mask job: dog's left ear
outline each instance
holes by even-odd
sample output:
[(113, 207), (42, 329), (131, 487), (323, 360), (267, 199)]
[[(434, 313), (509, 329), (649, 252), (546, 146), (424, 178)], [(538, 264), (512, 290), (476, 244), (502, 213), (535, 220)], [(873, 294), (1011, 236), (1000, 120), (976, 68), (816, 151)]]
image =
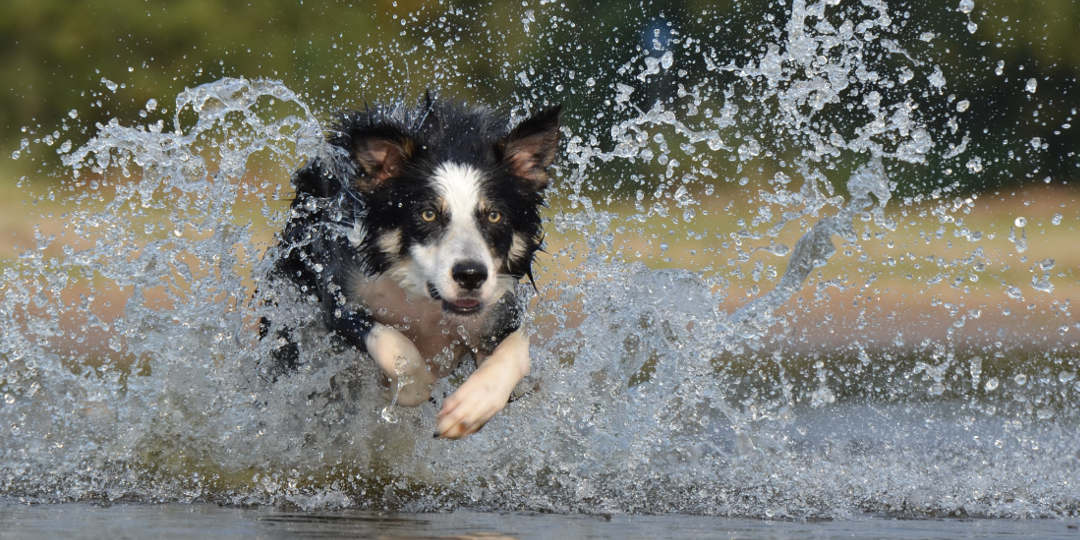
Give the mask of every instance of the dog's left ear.
[(518, 124), (508, 135), (497, 143), (496, 150), (513, 175), (529, 181), (532, 186), (539, 191), (545, 189), (550, 181), (546, 169), (553, 163), (558, 147), (558, 133), (561, 105), (557, 105), (540, 112)]

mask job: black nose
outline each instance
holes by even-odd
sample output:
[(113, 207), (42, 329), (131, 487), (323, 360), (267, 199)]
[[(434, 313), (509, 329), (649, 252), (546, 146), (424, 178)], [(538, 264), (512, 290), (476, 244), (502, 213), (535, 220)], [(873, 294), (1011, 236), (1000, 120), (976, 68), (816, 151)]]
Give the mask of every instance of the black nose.
[(463, 289), (470, 290), (478, 289), (487, 280), (487, 271), (485, 266), (479, 262), (475, 261), (462, 261), (454, 264), (451, 270), (452, 276), (455, 282), (460, 285)]

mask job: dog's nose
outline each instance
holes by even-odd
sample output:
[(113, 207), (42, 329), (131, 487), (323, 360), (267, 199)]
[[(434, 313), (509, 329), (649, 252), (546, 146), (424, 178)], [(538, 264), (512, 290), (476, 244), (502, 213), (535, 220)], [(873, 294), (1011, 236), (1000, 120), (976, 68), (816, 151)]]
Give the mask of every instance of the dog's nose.
[(464, 289), (469, 290), (474, 290), (479, 288), (487, 280), (487, 271), (485, 266), (481, 262), (469, 260), (455, 263), (451, 270), (454, 281)]

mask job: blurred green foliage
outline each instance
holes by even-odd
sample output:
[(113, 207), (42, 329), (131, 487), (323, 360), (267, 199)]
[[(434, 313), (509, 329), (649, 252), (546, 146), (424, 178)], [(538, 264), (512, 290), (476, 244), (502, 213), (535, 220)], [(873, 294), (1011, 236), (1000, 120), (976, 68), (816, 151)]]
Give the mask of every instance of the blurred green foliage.
[[(390, 0), (350, 3), (338, 2), (179, 0), (165, 2), (26, 0), (0, 2), (0, 72), (6, 91), (0, 95), (0, 147), (9, 155), (25, 139), (33, 140), (58, 129), (76, 143), (92, 134), (95, 123), (115, 117), (171, 120), (171, 100), (181, 89), (227, 76), (276, 78), (303, 94), (322, 114), (379, 100), (417, 96), (427, 86), (458, 97), (493, 104), (562, 101), (580, 132), (605, 138), (612, 86), (618, 81), (632, 86), (639, 109), (712, 77), (701, 58), (689, 58), (679, 66), (686, 73), (643, 84), (618, 68), (628, 60), (648, 54), (647, 29), (666, 28), (704, 42), (721, 57), (742, 65), (782, 38), (791, 2), (702, 0), (592, 2), (573, 0), (545, 6), (537, 2), (506, 2)], [(972, 103), (962, 125), (993, 174), (955, 173), (968, 191), (1052, 178), (1058, 183), (1078, 176), (1080, 139), (1075, 108), (1080, 106), (1080, 46), (1080, 2), (1068, 0), (978, 0), (970, 16), (957, 11), (954, 1), (911, 0), (889, 4), (893, 16), (905, 20), (906, 38), (901, 45), (940, 67), (948, 79), (947, 91)], [(902, 193), (918, 193), (948, 183), (935, 177), (956, 164), (936, 162), (901, 185)], [(563, 23), (556, 28), (540, 28), (543, 10), (557, 10)], [(1037, 94), (1024, 91), (1025, 80), (1038, 79)], [(928, 31), (935, 36), (932, 49), (918, 39)], [(939, 131), (953, 111), (930, 111), (941, 116)], [(155, 110), (144, 110), (151, 98), (161, 103)]]

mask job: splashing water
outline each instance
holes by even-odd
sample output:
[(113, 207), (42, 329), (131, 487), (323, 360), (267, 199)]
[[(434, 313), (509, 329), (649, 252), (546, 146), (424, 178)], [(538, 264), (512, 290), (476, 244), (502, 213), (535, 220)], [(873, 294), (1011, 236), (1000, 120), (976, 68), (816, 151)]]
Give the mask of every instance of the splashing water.
[[(457, 442), (430, 439), (436, 403), (409, 410), (389, 405), (371, 364), (313, 334), (312, 358), (295, 375), (270, 382), (263, 365), (275, 343), (255, 338), (259, 315), (296, 323), (316, 316), (295, 297), (272, 308), (253, 301), (274, 230), (284, 222), (285, 177), (303, 161), (324, 151), (319, 119), (305, 99), (276, 81), (226, 78), (187, 90), (176, 98), (171, 129), (160, 123), (131, 127), (114, 118), (86, 144), (62, 155), (72, 174), (60, 231), (38, 230), (36, 246), (3, 269), (0, 333), (0, 494), (35, 500), (211, 501), (428, 510), (457, 507), (599, 512), (672, 512), (771, 517), (843, 517), (869, 512), (898, 516), (1060, 516), (1080, 513), (1076, 325), (1067, 298), (1053, 298), (1055, 287), (1075, 278), (1044, 258), (1022, 280), (1002, 269), (979, 232), (964, 223), (976, 200), (954, 194), (948, 182), (928, 196), (894, 200), (897, 181), (942, 160), (961, 168), (972, 160), (964, 133), (929, 117), (939, 113), (961, 118), (968, 105), (952, 104), (943, 70), (901, 46), (905, 23), (882, 2), (864, 0), (857, 10), (840, 11), (836, 2), (793, 1), (786, 25), (756, 55), (728, 61), (696, 36), (667, 37), (662, 54), (637, 54), (614, 70), (623, 82), (594, 90), (610, 94), (607, 126), (569, 128), (549, 220), (551, 255), (540, 264), (540, 293), (532, 300), (533, 359), (538, 391), (512, 404), (476, 436)], [(688, 62), (704, 63), (708, 77), (641, 108), (635, 94), (658, 86)], [(1022, 264), (1035, 246), (1024, 225), (1013, 225), (1007, 262)], [(912, 282), (913, 299), (876, 282), (889, 272)], [(630, 173), (612, 188), (598, 180), (642, 163), (653, 173)], [(545, 10), (536, 9), (523, 24), (525, 33), (541, 31)], [(437, 397), (451, 392), (464, 374), (439, 382)], [(933, 219), (935, 231), (913, 233), (919, 219)], [(974, 286), (980, 279), (1000, 281), (992, 294)], [(728, 214), (737, 215), (731, 231), (716, 223)], [(521, 71), (526, 94), (537, 77)], [(716, 192), (723, 180), (740, 186)]]

